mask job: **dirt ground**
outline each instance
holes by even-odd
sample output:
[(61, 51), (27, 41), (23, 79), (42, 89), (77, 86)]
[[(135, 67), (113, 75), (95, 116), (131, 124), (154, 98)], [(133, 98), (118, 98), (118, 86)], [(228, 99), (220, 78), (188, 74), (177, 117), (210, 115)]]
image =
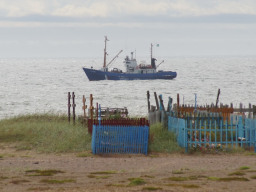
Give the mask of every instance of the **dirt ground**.
[[(0, 192), (29, 191), (69, 191), (73, 192), (78, 191), (159, 191), (215, 191), (238, 191), (242, 192), (249, 191), (256, 191), (256, 155), (236, 155), (232, 154), (220, 155), (192, 155), (174, 154), (170, 155), (164, 154), (151, 154), (147, 156), (141, 155), (126, 155), (96, 156), (85, 153), (53, 154), (41, 154), (31, 151), (17, 151), (13, 148), (9, 146), (0, 146)], [(141, 181), (132, 185), (132, 178), (136, 178)], [(44, 170), (48, 170), (51, 174), (40, 174)], [(237, 179), (242, 178), (242, 181), (237, 181)]]

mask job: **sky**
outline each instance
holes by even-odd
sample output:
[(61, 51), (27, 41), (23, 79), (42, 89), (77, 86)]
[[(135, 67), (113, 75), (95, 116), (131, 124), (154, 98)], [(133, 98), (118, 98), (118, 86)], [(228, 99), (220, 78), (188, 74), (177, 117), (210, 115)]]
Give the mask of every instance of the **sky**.
[(157, 49), (157, 54), (170, 57), (175, 56), (194, 56), (217, 55), (255, 55), (256, 45), (256, 0), (250, 0), (140, 0), (28, 0), (0, 0), (0, 58), (9, 58), (30, 57), (34, 58), (41, 57), (103, 57), (104, 36), (108, 36), (108, 52), (112, 57), (122, 49), (126, 53), (136, 50), (137, 55), (144, 57), (149, 55), (151, 43), (161, 45)]

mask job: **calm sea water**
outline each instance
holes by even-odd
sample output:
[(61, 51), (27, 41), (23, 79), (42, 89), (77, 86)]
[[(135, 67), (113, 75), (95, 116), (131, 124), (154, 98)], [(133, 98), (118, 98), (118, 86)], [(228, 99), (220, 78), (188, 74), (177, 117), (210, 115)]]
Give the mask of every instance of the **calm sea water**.
[[(249, 102), (256, 105), (256, 90), (255, 86), (256, 76), (256, 56), (240, 57), (181, 57), (165, 58), (165, 63), (160, 66), (159, 69), (176, 71), (178, 75), (175, 80), (127, 81), (107, 81), (89, 82), (82, 69), (83, 66), (100, 68), (102, 64), (102, 59), (96, 58), (87, 59), (85, 58), (31, 59), (0, 59), (0, 119), (14, 116), (22, 114), (48, 112), (63, 113), (67, 113), (67, 92), (75, 92), (77, 105), (76, 110), (78, 115), (82, 113), (82, 96), (85, 95), (87, 99), (87, 105), (89, 105), (89, 96), (92, 92), (94, 96), (94, 103), (98, 103), (105, 107), (127, 107), (130, 115), (142, 116), (147, 114), (147, 108), (146, 93), (148, 89), (151, 94), (151, 104), (155, 105), (153, 91), (163, 95), (164, 103), (167, 104), (167, 100), (169, 96), (173, 98), (176, 103), (177, 93), (180, 93), (180, 102), (187, 104), (194, 104), (195, 92), (197, 95), (197, 103), (203, 105), (209, 103), (216, 102), (216, 96), (219, 87), (221, 89), (220, 102), (227, 104), (233, 103), (237, 108), (241, 102), (248, 107)], [(124, 70), (122, 60), (117, 60), (112, 67), (118, 67)]]

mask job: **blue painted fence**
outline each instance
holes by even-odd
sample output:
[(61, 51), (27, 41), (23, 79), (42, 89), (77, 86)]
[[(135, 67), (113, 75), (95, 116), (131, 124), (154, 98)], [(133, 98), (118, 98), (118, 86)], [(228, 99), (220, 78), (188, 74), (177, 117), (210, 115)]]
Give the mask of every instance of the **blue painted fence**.
[(168, 116), (168, 130), (174, 132), (176, 135), (177, 141), (180, 146), (185, 148), (187, 153), (189, 148), (197, 147), (214, 148), (229, 148), (241, 146), (242, 147), (254, 148), (256, 153), (256, 119), (244, 119), (240, 116), (236, 117), (231, 117), (229, 122), (225, 121), (224, 122), (221, 118), (217, 118), (213, 116), (203, 117), (188, 117), (184, 119)]
[(149, 126), (135, 126), (113, 125), (102, 125), (98, 124), (100, 125), (93, 125), (92, 144), (92, 150), (93, 154), (125, 154), (134, 154), (141, 153), (147, 155), (148, 146), (149, 130)]

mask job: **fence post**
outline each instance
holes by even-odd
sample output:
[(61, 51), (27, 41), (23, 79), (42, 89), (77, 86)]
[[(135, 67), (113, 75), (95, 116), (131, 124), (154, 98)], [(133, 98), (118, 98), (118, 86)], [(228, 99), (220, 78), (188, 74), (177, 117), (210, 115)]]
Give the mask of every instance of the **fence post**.
[(72, 92), (72, 100), (73, 114), (73, 124), (75, 124), (75, 106), (76, 108), (75, 99), (75, 94), (76, 93)]
[(93, 119), (93, 96), (94, 95), (90, 94), (90, 117), (92, 121)]
[(255, 119), (256, 117), (256, 105), (253, 105), (253, 119)]
[(69, 91), (68, 94), (68, 120), (70, 124), (70, 118), (71, 114), (70, 110), (71, 104), (70, 103), (71, 95)]
[(83, 96), (83, 100), (82, 98), (83, 106), (82, 108), (84, 112), (84, 122), (86, 125), (86, 113), (87, 105), (85, 105), (86, 99), (84, 95)]
[(148, 90), (147, 92), (147, 96), (148, 110), (148, 114), (150, 111), (150, 94)]
[(154, 92), (155, 99), (156, 103), (157, 110), (159, 110), (159, 104), (156, 92)]

